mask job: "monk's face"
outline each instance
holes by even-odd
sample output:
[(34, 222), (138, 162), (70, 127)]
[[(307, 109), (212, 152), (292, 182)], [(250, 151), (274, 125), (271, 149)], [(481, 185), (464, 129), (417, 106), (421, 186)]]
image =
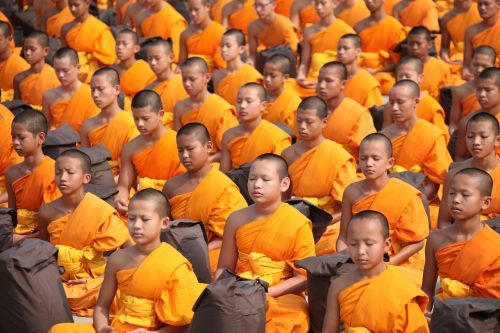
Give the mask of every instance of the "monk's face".
[(432, 46), (432, 42), (427, 40), (425, 35), (423, 34), (412, 34), (407, 37), (408, 44), (408, 51), (410, 55), (418, 57), (422, 59), (426, 57), (427, 57), (429, 51)]
[(0, 54), (2, 54), (6, 51), (10, 49), (10, 43), (12, 39), (11, 36), (7, 35), (6, 37), (0, 30)]
[(345, 65), (349, 65), (355, 63), (361, 53), (361, 50), (355, 46), (355, 44), (351, 39), (347, 38), (343, 38), (338, 41), (337, 47), (337, 60), (345, 64)]
[(115, 47), (117, 58), (121, 61), (125, 61), (135, 57), (135, 54), (140, 50), (140, 46), (134, 43), (133, 37), (128, 33), (122, 33), (117, 36)]
[(393, 167), (394, 163), (394, 159), (388, 155), (387, 148), (382, 140), (368, 140), (363, 142), (360, 146), (359, 157), (359, 165), (360, 169), (367, 179), (376, 179), (384, 175), (389, 170)]
[(410, 90), (403, 86), (398, 86), (391, 89), (389, 96), (389, 103), (391, 112), (394, 122), (405, 122), (416, 116), (416, 108), (419, 101), (419, 97), (412, 97)]
[(41, 45), (39, 41), (35, 38), (28, 38), (24, 40), (23, 48), (24, 56), (27, 62), (31, 65), (38, 63), (43, 60), (48, 54), (48, 48)]
[(193, 172), (197, 171), (201, 169), (208, 164), (208, 163), (213, 146), (211, 141), (204, 143), (194, 135), (186, 134), (187, 135), (182, 135), (177, 138), (177, 146), (179, 159), (183, 165), (188, 171)]
[(173, 57), (172, 53), (167, 52), (167, 51), (163, 46), (159, 45), (153, 46), (147, 46), (147, 60), (153, 72), (157, 75), (164, 72), (169, 69), (173, 61)]
[(193, 96), (198, 94), (202, 92), (207, 89), (207, 85), (210, 79), (210, 74), (204, 73), (196, 66), (190, 66), (188, 67), (182, 67), (181, 71), (184, 89), (185, 89), (189, 96)]
[(273, 14), (274, 12), (275, 4), (274, 0), (255, 0), (254, 7), (259, 18), (266, 18)]
[(83, 184), (86, 184), (90, 182), (91, 177), (90, 173), (84, 173), (81, 161), (79, 159), (68, 156), (61, 156), (56, 160), (55, 167), (55, 181), (57, 186), (63, 195), (68, 195), (74, 193), (82, 188)]
[(296, 126), (299, 136), (300, 140), (305, 141), (310, 141), (315, 140), (322, 136), (323, 129), (325, 128), (327, 119), (326, 117), (322, 119), (317, 115), (317, 111), (313, 109), (303, 109), (299, 108), (297, 111), (296, 120)]
[(256, 120), (262, 116), (262, 112), (265, 107), (265, 101), (261, 100), (258, 93), (256, 89), (250, 88), (240, 88), (237, 97), (236, 105), (238, 121), (241, 123), (244, 123)]
[(370, 12), (374, 12), (381, 8), (384, 4), (384, 1), (382, 0), (364, 0), (366, 6)]
[(402, 64), (397, 67), (396, 73), (396, 77), (397, 81), (404, 80), (404, 79), (413, 81), (414, 82), (418, 84), (423, 80), (423, 74), (417, 72), (413, 65), (409, 63), (405, 63), (407, 64)]
[(494, 67), (495, 65), (496, 59), (493, 59), (487, 55), (483, 54), (475, 54), (472, 58), (470, 68), (474, 78), (477, 78), (481, 72), (485, 69), (489, 67)]
[(491, 197), (482, 196), (480, 190), (480, 182), (477, 178), (470, 175), (460, 174), (456, 174), (452, 179), (448, 195), (448, 204), (450, 208), (450, 212), (455, 221), (461, 221), (466, 220), (476, 215), (480, 214), (482, 210), (487, 209), (491, 201)]
[(249, 173), (248, 183), (247, 184), (249, 193), (251, 198), (256, 204), (264, 205), (273, 202), (280, 201), (283, 193), (287, 191), (290, 185), (290, 181), (288, 177), (281, 179), (278, 173), (277, 164), (275, 161), (265, 160), (258, 160), (253, 162)]
[(78, 18), (87, 14), (88, 14), (89, 5), (88, 0), (68, 0), (68, 6), (70, 10), (72, 15), (76, 18)]
[(104, 75), (98, 75), (92, 77), (90, 86), (91, 88), (91, 93), (95, 104), (101, 109), (103, 109), (113, 104), (116, 100), (120, 92), (120, 87), (113, 85), (111, 81)]
[(45, 138), (45, 134), (41, 132), (35, 135), (29, 131), (27, 127), (24, 123), (14, 122), (12, 125), (11, 132), (13, 147), (16, 152), (19, 156), (29, 156), (37, 152), (39, 148), (43, 143)]
[(498, 11), (500, 7), (499, 1), (491, 0), (478, 0), (477, 5), (479, 14), (483, 20), (491, 17), (497, 14)]
[(281, 72), (278, 64), (274, 64), (269, 62), (264, 65), (263, 75), (264, 79), (264, 86), (269, 93), (272, 94), (279, 93), (283, 88), (285, 83), (288, 78), (288, 75)]
[(238, 58), (243, 54), (245, 50), (245, 46), (239, 46), (235, 36), (231, 35), (227, 35), (222, 37), (221, 42), (221, 57), (227, 62), (232, 61)]
[(166, 229), (168, 226), (168, 218), (161, 217), (157, 210), (157, 202), (150, 200), (132, 200), (128, 207), (128, 229), (131, 236), (138, 245), (144, 245), (154, 243), (155, 241), (159, 241), (159, 236), (162, 230)]
[(336, 6), (337, 2), (336, 0), (314, 0), (314, 5), (316, 12), (320, 18), (322, 18), (332, 14)]
[(493, 125), (490, 121), (482, 120), (481, 121), (469, 122), (467, 125), (466, 136), (466, 140), (467, 148), (469, 152), (474, 159), (482, 159), (494, 153), (495, 149), (499, 144), (499, 138), (498, 134), (494, 131)]
[(152, 111), (150, 105), (145, 107), (140, 108), (132, 107), (132, 113), (134, 120), (136, 126), (139, 132), (143, 135), (149, 135), (153, 133), (159, 126), (162, 126), (163, 111), (156, 112)]
[(189, 0), (187, 1), (188, 5), (188, 8), (189, 14), (191, 21), (192, 22), (196, 25), (200, 25), (207, 21), (209, 19), (210, 11), (210, 7), (208, 4), (204, 4), (202, 0)]
[(319, 97), (326, 101), (336, 98), (341, 94), (344, 88), (345, 84), (345, 80), (342, 79), (338, 70), (334, 68), (330, 67), (325, 68), (323, 67), (320, 71), (318, 77), (316, 92)]
[(500, 104), (500, 90), (499, 88), (492, 79), (478, 79), (476, 86), (476, 96), (479, 103), (483, 109), (488, 110), (494, 108)]
[(62, 58), (55, 58), (53, 62), (53, 66), (57, 77), (63, 86), (67, 86), (78, 80), (80, 71), (80, 64), (75, 65), (72, 63), (70, 57), (64, 57)]

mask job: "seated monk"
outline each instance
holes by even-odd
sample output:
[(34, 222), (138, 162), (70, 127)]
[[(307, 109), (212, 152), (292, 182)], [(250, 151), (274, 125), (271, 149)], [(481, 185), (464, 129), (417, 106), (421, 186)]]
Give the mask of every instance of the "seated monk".
[(225, 222), (230, 214), (234, 211), (244, 208), (247, 204), (238, 187), (224, 174), (215, 167), (210, 166), (209, 161), (213, 143), (205, 126), (198, 123), (191, 123), (182, 127), (177, 134), (177, 147), (179, 158), (187, 172), (172, 178), (164, 185), (163, 192), (168, 199), (171, 209), (171, 215), (174, 220), (183, 219), (200, 220), (204, 225), (208, 241), (209, 256), (212, 275), (214, 274), (218, 262)]
[(203, 124), (208, 130), (214, 144), (211, 161), (216, 162), (220, 160), (220, 151), (222, 148), (222, 138), (224, 133), (230, 128), (237, 125), (234, 107), (221, 97), (216, 94), (211, 94), (207, 89), (207, 85), (210, 79), (206, 62), (201, 58), (197, 57), (193, 57), (186, 60), (181, 67), (181, 71), (184, 88), (189, 97), (177, 103), (174, 108), (174, 129), (178, 130), (184, 125), (191, 122), (198, 122)]
[(335, 16), (345, 22), (350, 26), (354, 28), (357, 23), (366, 18), (370, 15), (369, 11), (363, 0), (341, 0), (338, 5), (335, 9)]
[(5, 172), (5, 180), (8, 197), (8, 207), (17, 209), (17, 227), (13, 230), (15, 242), (27, 237), (36, 237), (38, 233), (38, 212), (41, 205), (57, 198), (61, 194), (55, 186), (54, 179), (55, 175), (54, 170), (55, 161), (43, 154), (42, 147), (48, 128), (45, 116), (40, 112), (33, 110), (26, 110), (17, 115), (12, 122), (12, 141), (14, 149), (18, 155), (24, 158), (22, 162), (12, 166)]
[(261, 154), (270, 153), (279, 154), (291, 144), (291, 137), (283, 130), (267, 121), (262, 119), (262, 113), (265, 107), (266, 95), (265, 89), (257, 83), (247, 83), (241, 87), (238, 94), (237, 105), (238, 119), (239, 125), (232, 128), (226, 131), (222, 139), (222, 149), (220, 163), (220, 171), (225, 172), (251, 162)]
[(402, 0), (395, 4), (392, 10), (392, 16), (399, 20), (403, 26), (411, 28), (418, 26), (422, 26), (433, 32), (440, 32), (439, 21), (439, 14), (435, 2), (431, 0)]
[(241, 30), (248, 37), (248, 29), (251, 22), (258, 18), (256, 10), (254, 6), (254, 0), (233, 0), (228, 3), (223, 7), (222, 12), (222, 20), (221, 24), (228, 29), (231, 28)]
[[(426, 262), (422, 287), (431, 300), (427, 308), (431, 313), (435, 297), (443, 299), (454, 297), (465, 298), (469, 297), (490, 298), (496, 299), (500, 298), (500, 249), (498, 245), (500, 241), (500, 235), (481, 220), (482, 211), (488, 208), (492, 200), (493, 180), (487, 172), (474, 168), (466, 168), (457, 172), (451, 180), (450, 189), (447, 199), (454, 223), (448, 227), (437, 230), (430, 235), (426, 247)], [(436, 283), (438, 275), (440, 279), (440, 288), (436, 293)]]
[(80, 316), (90, 316), (96, 303), (106, 263), (103, 252), (113, 251), (128, 242), (128, 230), (118, 216), (114, 208), (101, 199), (90, 193), (85, 193), (84, 184), (90, 183), (91, 175), (91, 162), (89, 157), (80, 151), (73, 148), (62, 153), (55, 162), (55, 182), (62, 194), (60, 198), (41, 206), (39, 212), (40, 239), (51, 242), (58, 250), (58, 265), (65, 268), (61, 277), (68, 301), (72, 312)]
[(119, 160), (123, 146), (138, 134), (133, 118), (130, 113), (122, 110), (118, 104), (118, 96), (120, 92), (120, 86), (119, 75), (116, 70), (108, 67), (99, 69), (93, 74), (90, 85), (93, 99), (100, 111), (97, 115), (85, 121), (81, 127), (80, 137), (81, 147), (93, 147), (102, 144), (107, 148), (111, 156), (111, 161), (108, 161), (116, 178), (120, 171)]
[(361, 40), (357, 34), (347, 34), (342, 36), (337, 45), (337, 59), (346, 66), (348, 74), (348, 79), (345, 84), (344, 89), (344, 95), (349, 98), (350, 98), (367, 108), (384, 104), (381, 92), (380, 83), (367, 71), (359, 66), (358, 63), (360, 59), (361, 49)]
[(2, 78), (0, 81), (0, 101), (3, 102), (14, 100), (14, 89), (13, 80), (16, 75), (22, 72), (24, 72), (30, 69), (30, 65), (26, 61), (26, 60), (13, 51), (9, 44), (13, 41), (13, 33), (10, 25), (6, 22), (0, 20), (0, 77)]
[(160, 95), (162, 102), (164, 114), (162, 122), (169, 128), (173, 128), (173, 117), (174, 107), (176, 103), (188, 97), (188, 95), (183, 86), (181, 74), (176, 74), (172, 67), (174, 59), (171, 40), (166, 41), (160, 38), (153, 38), (148, 41), (146, 48), (147, 60), (152, 70), (156, 75), (156, 79), (145, 88), (153, 90)]
[(12, 123), (14, 116), (11, 111), (4, 106), (0, 104), (0, 205), (4, 206), (8, 201), (5, 179), (5, 172), (12, 166), (22, 162), (22, 157), (17, 154), (13, 147), (11, 132)]
[(45, 115), (49, 124), (49, 128), (54, 129), (59, 127), (64, 123), (68, 123), (75, 131), (80, 132), (80, 128), (84, 121), (96, 115), (99, 111), (92, 98), (90, 86), (79, 81), (80, 67), (78, 55), (76, 51), (70, 48), (61, 48), (54, 53), (53, 61), (54, 69), (61, 85), (55, 88), (47, 90), (42, 97), (42, 111)]
[(179, 63), (182, 64), (188, 57), (197, 56), (202, 58), (208, 63), (210, 73), (217, 68), (225, 68), (226, 64), (220, 53), (221, 41), (225, 28), (219, 23), (210, 19), (210, 12), (211, 2), (207, 0), (188, 0), (187, 3), (191, 21), (187, 28), (181, 33), (180, 38)]
[(337, 241), (337, 252), (350, 246), (347, 240), (348, 225), (352, 215), (367, 209), (378, 211), (387, 217), (392, 241), (388, 252), (390, 256), (389, 264), (408, 267), (412, 273), (412, 279), (420, 285), (425, 260), (424, 251), (425, 240), (429, 234), (429, 220), (423, 205), (420, 192), (410, 185), (398, 179), (388, 177), (388, 171), (394, 166), (394, 159), (392, 155), (392, 146), (390, 140), (384, 135), (378, 133), (368, 135), (361, 143), (359, 166), (366, 178), (348, 186), (344, 192), (342, 203), (342, 212), (340, 226), (340, 234)]
[(304, 99), (300, 104), (297, 111), (297, 128), (299, 135), (297, 143), (286, 149), (282, 153), (289, 166), (289, 172), (292, 183), (292, 194), (305, 199), (333, 215), (332, 221), (316, 245), (316, 254), (320, 256), (336, 252), (335, 245), (339, 232), (340, 211), (343, 194), (345, 189), (349, 184), (358, 180), (356, 172), (356, 163), (354, 158), (340, 145), (323, 137), (322, 131), (326, 125), (327, 115), (327, 105), (318, 97), (314, 96)]
[(240, 30), (232, 29), (228, 29), (223, 35), (221, 42), (221, 53), (222, 57), (226, 63), (227, 67), (213, 72), (212, 79), (216, 94), (223, 98), (232, 105), (236, 105), (237, 94), (240, 87), (245, 84), (251, 82), (262, 83), (262, 75), (253, 66), (242, 61), (241, 56), (246, 53), (246, 44), (244, 35)]
[(217, 271), (215, 276), (216, 280), (225, 268), (244, 278), (261, 279), (269, 283), (266, 301), (266, 332), (291, 332), (304, 333), (309, 331), (308, 309), (307, 304), (302, 292), (306, 289), (306, 272), (293, 266), (296, 261), (315, 255), (314, 242), (311, 227), (311, 222), (294, 208), (282, 201), (282, 196), (290, 187), (286, 161), (275, 154), (262, 154), (251, 165), (248, 181), (248, 191), (255, 204), (231, 214), (225, 225), (222, 246)]
[[(130, 203), (130, 212), (128, 218), (129, 231), (135, 243), (132, 247), (117, 251), (110, 256), (106, 265), (104, 279), (93, 317), (93, 323), (67, 323), (54, 325), (48, 333), (139, 332), (183, 332), (187, 330), (193, 316), (192, 309), (202, 289), (188, 260), (167, 243), (162, 243), (160, 239), (161, 231), (166, 230), (169, 222), (169, 211), (168, 202), (161, 192), (151, 189), (146, 189), (135, 194)], [(117, 311), (112, 322), (109, 314), (115, 300)]]
[(318, 22), (319, 22), (320, 18), (316, 12), (314, 2), (310, 0), (294, 0), (291, 7), (290, 14), (290, 19), (299, 32), (303, 32), (306, 28)]
[(68, 5), (67, 0), (51, 0), (56, 4), (46, 12), (44, 16), (45, 31), (48, 36), (60, 38), (61, 36), (61, 30), (63, 26), (73, 20), (74, 18)]
[(124, 24), (134, 28), (137, 33), (139, 29), (136, 27), (140, 27), (140, 22), (137, 20), (140, 18), (143, 20), (148, 17), (142, 17), (141, 14), (147, 9), (147, 5), (145, 0), (136, 0), (135, 2), (132, 2), (124, 9), (124, 13), (122, 21)]
[(44, 32), (33, 31), (24, 39), (23, 48), (23, 52), (27, 62), (31, 68), (17, 74), (13, 79), (14, 95), (14, 99), (21, 99), (28, 104), (40, 111), (42, 107), (42, 96), (45, 91), (57, 87), (59, 82), (54, 70), (50, 65), (45, 62), (45, 58), (48, 54), (49, 50), (48, 45), (48, 37)]
[(319, 73), (317, 88), (317, 95), (327, 103), (329, 116), (328, 117), (327, 124), (323, 131), (323, 136), (340, 144), (357, 160), (360, 142), (366, 135), (376, 132), (370, 112), (366, 108), (349, 98), (344, 96), (343, 91), (348, 76), (347, 69), (341, 62), (334, 61), (323, 65)]
[(249, 54), (248, 63), (255, 64), (259, 48), (266, 49), (276, 46), (283, 45), (288, 45), (294, 53), (296, 53), (299, 41), (298, 36), (294, 27), (290, 20), (286, 17), (275, 12), (276, 0), (255, 0), (254, 6), (258, 16), (258, 18), (251, 22), (248, 28)]
[(220, 24), (222, 24), (222, 13), (224, 6), (230, 2), (232, 1), (230, 0), (218, 0), (214, 2), (213, 3), (210, 8), (210, 15), (211, 19)]
[[(364, 210), (353, 216), (346, 228), (346, 237), (350, 256), (354, 263), (354, 267), (352, 271), (332, 281), (328, 293), (325, 318), (322, 333), (338, 332), (340, 322), (343, 321), (345, 331), (374, 332), (430, 332), (424, 312), (428, 299), (423, 291), (414, 284), (398, 267), (387, 265), (384, 261), (384, 254), (391, 249), (390, 222), (379, 212), (372, 210)], [(381, 299), (385, 300), (383, 306), (377, 306)]]
[(124, 145), (120, 158), (121, 164), (117, 187), (119, 192), (114, 198), (115, 206), (120, 213), (126, 216), (128, 207), (128, 202), (130, 190), (135, 184), (137, 190), (148, 188), (162, 189), (167, 180), (185, 171), (179, 160), (177, 152), (176, 136), (174, 131), (163, 126), (162, 121), (163, 114), (160, 96), (152, 90), (142, 90), (133, 97), (132, 104), (132, 111), (135, 122), (140, 134), (129, 142)]

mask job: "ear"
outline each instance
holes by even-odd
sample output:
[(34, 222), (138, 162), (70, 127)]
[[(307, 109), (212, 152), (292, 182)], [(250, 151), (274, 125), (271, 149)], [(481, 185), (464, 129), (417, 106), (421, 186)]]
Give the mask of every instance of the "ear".
[(78, 72), (80, 72), (81, 68), (81, 64), (79, 64), (75, 65), (75, 66)]
[(415, 103), (417, 106), (420, 102), (420, 97), (416, 97), (415, 99)]
[(206, 82), (208, 83), (211, 79), (211, 73), (206, 73), (205, 76)]
[(387, 253), (391, 247), (392, 241), (390, 237), (389, 237), (385, 240), (384, 245), (384, 252), (386, 252)]
[(212, 152), (214, 145), (212, 141), (211, 140), (207, 142), (206, 144), (207, 150), (210, 152), (208, 153)]
[(90, 183), (92, 177), (91, 173), (84, 173), (83, 178), (83, 184), (87, 184)]
[(328, 117), (324, 117), (326, 118), (321, 119), (321, 126), (323, 130), (326, 126), (328, 122)]
[(136, 43), (133, 47), (133, 51), (135, 55), (137, 53), (141, 50), (141, 46), (137, 44)]
[(266, 100), (262, 100), (264, 101), (261, 101), (261, 111), (265, 110), (265, 109), (267, 106), (268, 102)]
[(283, 193), (287, 192), (290, 187), (291, 183), (291, 181), (289, 177), (286, 177), (281, 180), (281, 193)]
[(246, 46), (247, 45), (241, 45), (243, 46), (238, 46), (238, 54), (240, 55), (245, 54), (247, 49)]
[(167, 57), (168, 60), (171, 65), (174, 61), (174, 56), (172, 52), (168, 54)]
[(36, 135), (36, 139), (37, 138), (39, 143), (42, 144), (45, 142), (46, 137), (46, 133), (42, 132), (40, 132)]
[(389, 158), (388, 162), (389, 168), (390, 170), (393, 166), (394, 168), (395, 161), (394, 157), (390, 157), (392, 158)]
[(342, 92), (344, 90), (347, 80), (343, 80), (342, 79), (341, 84)]
[(49, 53), (49, 49), (50, 48), (46, 47), (43, 49), (44, 56), (47, 56)]
[(290, 75), (288, 74), (283, 74), (284, 81), (287, 81), (289, 79)]
[(500, 135), (496, 135), (498, 136), (496, 137), (494, 145), (495, 147), (500, 146)]
[(417, 83), (420, 84), (424, 79), (424, 74), (422, 73), (423, 74), (418, 74), (417, 79)]
[(163, 231), (167, 230), (169, 226), (170, 219), (169, 217), (165, 217), (160, 220), (162, 220), (161, 231)]
[(160, 110), (158, 114), (160, 119), (160, 123), (161, 122), (165, 113), (163, 109), (161, 110)]

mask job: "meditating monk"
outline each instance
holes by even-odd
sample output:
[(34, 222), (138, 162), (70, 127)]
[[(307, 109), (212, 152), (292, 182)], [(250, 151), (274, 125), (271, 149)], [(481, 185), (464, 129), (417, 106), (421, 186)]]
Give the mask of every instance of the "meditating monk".
[(55, 4), (52, 8), (48, 9), (44, 15), (43, 22), (44, 27), (46, 32), (48, 36), (60, 38), (61, 36), (61, 30), (63, 26), (73, 20), (74, 18), (68, 5), (67, 0), (50, 0)]
[[(347, 228), (348, 251), (354, 263), (352, 271), (332, 281), (328, 292), (326, 312), (322, 331), (326, 333), (338, 332), (341, 320), (346, 331), (356, 330), (360, 331), (379, 332), (399, 331), (404, 332), (430, 332), (424, 313), (428, 298), (422, 290), (415, 285), (398, 267), (387, 265), (384, 261), (384, 254), (391, 249), (390, 223), (382, 213), (372, 210), (363, 210), (352, 217)], [(381, 299), (385, 300), (384, 305), (380, 306)]]
[(27, 70), (29, 70), (30, 66), (25, 59), (16, 54), (10, 46), (10, 44), (13, 40), (13, 32), (10, 25), (6, 22), (0, 20), (0, 77), (2, 78), (0, 81), (0, 101), (3, 102), (14, 100), (14, 91), (13, 80), (16, 75)]
[(305, 271), (294, 266), (296, 261), (315, 255), (314, 243), (310, 221), (293, 207), (281, 201), (283, 194), (289, 189), (290, 183), (286, 161), (279, 156), (272, 154), (262, 154), (252, 164), (249, 175), (248, 189), (254, 204), (231, 214), (226, 222), (216, 278), (226, 269), (240, 276), (253, 279), (261, 279), (269, 283), (266, 310), (266, 332), (308, 332), (309, 326), (307, 303), (303, 295), (306, 280)]
[(135, 123), (140, 134), (129, 142), (124, 145), (120, 158), (121, 166), (117, 185), (118, 193), (114, 200), (116, 209), (123, 215), (127, 214), (129, 194), (132, 187), (136, 185), (137, 190), (148, 188), (162, 189), (167, 180), (185, 171), (179, 160), (177, 152), (176, 137), (174, 130), (165, 128), (162, 123), (163, 114), (160, 96), (152, 90), (142, 90), (133, 97), (132, 104), (132, 112)]
[(335, 9), (335, 16), (345, 22), (349, 25), (354, 28), (356, 24), (370, 15), (369, 11), (363, 0), (341, 0), (338, 5)]
[(423, 26), (433, 32), (440, 32), (439, 21), (439, 14), (435, 2), (431, 0), (402, 0), (395, 4), (392, 9), (392, 15), (401, 22), (403, 26), (412, 28), (418, 26)]
[(14, 118), (14, 116), (9, 109), (0, 104), (0, 205), (5, 206), (8, 202), (8, 196), (6, 187), (5, 176), (6, 171), (12, 166), (22, 162), (23, 158), (17, 154), (13, 147), (13, 143), (11, 133), (12, 122)]
[(358, 180), (355, 159), (339, 144), (323, 137), (323, 129), (326, 125), (328, 113), (326, 103), (318, 97), (314, 96), (305, 99), (301, 102), (297, 110), (297, 118), (298, 142), (284, 150), (282, 154), (289, 166), (289, 174), (293, 185), (291, 194), (302, 198), (318, 206), (333, 215), (332, 221), (316, 245), (316, 252), (318, 256), (334, 253), (336, 249), (335, 245), (339, 232), (339, 223), (342, 198), (345, 188), (350, 184)]
[(302, 33), (304, 29), (318, 22), (319, 22), (320, 18), (317, 13), (315, 9), (314, 2), (310, 0), (294, 0), (291, 7), (290, 12), (290, 19), (298, 31)]
[(225, 172), (251, 162), (261, 154), (270, 153), (279, 154), (291, 144), (291, 137), (284, 131), (278, 127), (267, 121), (262, 119), (262, 113), (265, 107), (266, 95), (265, 89), (257, 83), (247, 83), (241, 87), (238, 94), (237, 105), (238, 119), (239, 125), (229, 129), (224, 134), (222, 140), (222, 149), (220, 161), (220, 170)]
[(224, 5), (222, 11), (221, 17), (222, 21), (221, 24), (225, 27), (229, 29), (230, 28), (241, 30), (248, 37), (248, 29), (251, 22), (258, 18), (256, 10), (254, 6), (254, 0), (233, 0)]

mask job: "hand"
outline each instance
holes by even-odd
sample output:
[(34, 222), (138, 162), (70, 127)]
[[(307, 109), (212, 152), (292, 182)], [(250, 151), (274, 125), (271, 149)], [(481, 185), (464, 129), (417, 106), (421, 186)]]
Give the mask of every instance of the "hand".
[(311, 82), (306, 80), (306, 78), (297, 78), (296, 82), (301, 86), (307, 89), (315, 89), (317, 84), (316, 81)]
[(154, 331), (150, 331), (143, 328), (138, 328), (136, 329), (135, 329), (131, 331), (127, 331), (127, 333), (141, 333), (152, 332), (156, 332)]
[(79, 279), (68, 280), (67, 282), (67, 285), (69, 286), (81, 284), (87, 283), (85, 282), (89, 279), (85, 278), (81, 278)]
[(118, 198), (115, 198), (114, 202), (116, 210), (121, 214), (125, 216), (127, 216), (128, 210), (128, 203), (127, 201), (117, 197)]
[(431, 321), (432, 313), (434, 312), (430, 311), (427, 311), (427, 309), (424, 313), (426, 319), (429, 325), (430, 325)]
[(469, 69), (464, 67), (462, 70), (462, 78), (467, 81), (473, 80), (474, 78), (473, 74), (471, 73)]
[(114, 333), (116, 332), (112, 326), (108, 325), (109, 326), (106, 326), (100, 329), (97, 333)]

